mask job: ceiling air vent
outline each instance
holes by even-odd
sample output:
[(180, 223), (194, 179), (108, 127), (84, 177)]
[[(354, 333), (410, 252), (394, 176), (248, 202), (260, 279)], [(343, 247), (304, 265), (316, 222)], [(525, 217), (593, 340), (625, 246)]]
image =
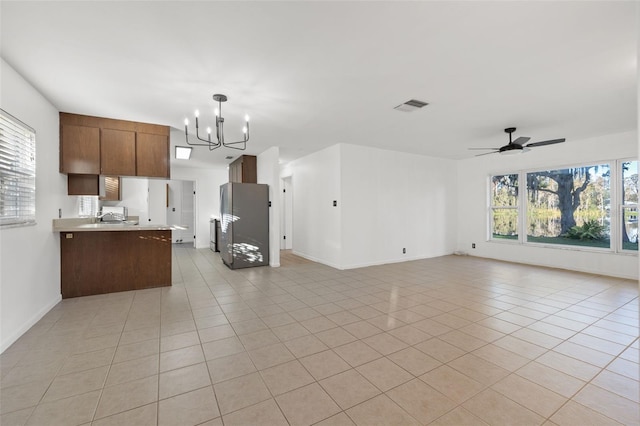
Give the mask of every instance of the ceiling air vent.
[(413, 99), (412, 99), (408, 101), (395, 107), (394, 109), (405, 112), (411, 112), (424, 107), (428, 105), (428, 103), (421, 101)]
[(226, 156), (225, 159), (228, 160), (233, 159), (233, 156)]

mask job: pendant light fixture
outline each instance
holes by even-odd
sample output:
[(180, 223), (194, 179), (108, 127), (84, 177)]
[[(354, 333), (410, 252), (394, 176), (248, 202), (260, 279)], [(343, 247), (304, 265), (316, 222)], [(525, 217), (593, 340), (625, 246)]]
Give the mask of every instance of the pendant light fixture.
[(246, 143), (249, 139), (249, 116), (245, 114), (245, 125), (243, 128), (243, 140), (232, 142), (226, 142), (224, 136), (224, 119), (222, 116), (222, 103), (227, 101), (227, 96), (222, 94), (214, 94), (213, 97), (214, 101), (218, 102), (218, 106), (215, 110), (216, 136), (216, 141), (211, 141), (211, 134), (212, 130), (209, 126), (207, 129), (207, 138), (205, 139), (199, 136), (199, 111), (195, 110), (195, 118), (196, 138), (203, 143), (193, 143), (189, 141), (188, 127), (189, 121), (185, 118), (185, 136), (187, 144), (193, 146), (207, 146), (210, 151), (214, 150), (222, 146), (233, 149), (242, 150), (246, 150)]

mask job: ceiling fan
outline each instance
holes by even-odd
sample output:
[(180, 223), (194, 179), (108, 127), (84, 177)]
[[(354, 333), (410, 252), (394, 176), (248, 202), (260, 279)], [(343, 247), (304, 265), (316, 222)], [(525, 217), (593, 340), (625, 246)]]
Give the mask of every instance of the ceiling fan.
[(555, 144), (565, 142), (565, 138), (555, 139), (525, 144), (532, 138), (528, 137), (519, 137), (512, 141), (512, 134), (517, 129), (514, 127), (510, 127), (503, 130), (509, 134), (509, 142), (508, 144), (498, 148), (469, 148), (469, 150), (485, 150), (490, 149), (494, 151), (477, 155), (475, 156), (489, 155), (487, 154), (499, 153), (505, 155), (517, 154), (529, 151), (529, 148)]

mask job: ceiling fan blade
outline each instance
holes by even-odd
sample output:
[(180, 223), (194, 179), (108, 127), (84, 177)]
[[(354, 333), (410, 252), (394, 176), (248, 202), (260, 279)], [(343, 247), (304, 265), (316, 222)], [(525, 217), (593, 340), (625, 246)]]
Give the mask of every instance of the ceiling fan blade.
[(499, 152), (499, 150), (495, 150), (497, 151), (494, 151), (486, 153), (479, 154), (475, 155), (475, 157), (487, 155), (497, 153)]
[(512, 142), (513, 144), (522, 145), (527, 142), (532, 138), (529, 137), (519, 137)]
[(565, 142), (566, 138), (560, 138), (562, 139), (557, 139), (544, 141), (536, 142), (527, 144), (525, 147), (533, 147), (542, 146), (560, 143)]
[(491, 147), (493, 148), (468, 148), (468, 150), (489, 150), (487, 149), (493, 150), (497, 150), (500, 148)]

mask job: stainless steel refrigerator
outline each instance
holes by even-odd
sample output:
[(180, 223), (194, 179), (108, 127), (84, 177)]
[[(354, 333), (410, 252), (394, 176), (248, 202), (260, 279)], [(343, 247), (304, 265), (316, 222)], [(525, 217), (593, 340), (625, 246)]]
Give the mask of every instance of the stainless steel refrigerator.
[(269, 206), (268, 185), (264, 184), (238, 183), (228, 183), (220, 186), (221, 230), (221, 237), (218, 243), (222, 260), (229, 268), (234, 269), (269, 265)]

